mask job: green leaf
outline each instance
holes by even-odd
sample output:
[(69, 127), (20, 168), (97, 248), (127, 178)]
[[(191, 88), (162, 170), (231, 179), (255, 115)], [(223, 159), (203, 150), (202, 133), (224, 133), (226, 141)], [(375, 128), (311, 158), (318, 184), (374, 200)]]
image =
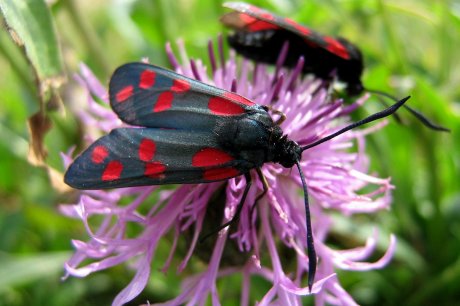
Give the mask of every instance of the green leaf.
[(63, 273), (63, 264), (70, 256), (70, 252), (58, 252), (52, 253), (50, 252), (45, 254), (37, 254), (30, 256), (16, 256), (0, 255), (0, 288), (4, 289), (32, 282), (41, 278), (45, 278), (51, 275), (55, 275), (59, 273)]
[(26, 56), (33, 66), (39, 80), (42, 84), (42, 89), (46, 90), (49, 86), (58, 87), (62, 80), (62, 62), (60, 50), (56, 38), (56, 33), (51, 14), (46, 4), (43, 0), (5, 0), (0, 2), (0, 8), (7, 24), (7, 28), (14, 41), (25, 49)]

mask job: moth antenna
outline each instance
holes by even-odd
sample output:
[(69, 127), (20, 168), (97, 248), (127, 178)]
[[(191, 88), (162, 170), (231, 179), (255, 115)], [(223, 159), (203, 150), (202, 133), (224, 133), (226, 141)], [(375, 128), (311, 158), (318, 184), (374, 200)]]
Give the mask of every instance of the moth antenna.
[(383, 91), (378, 90), (374, 89), (365, 88), (364, 90), (370, 93), (376, 94), (390, 99), (396, 102), (400, 100), (396, 98), (396, 97), (390, 94)]
[[(429, 128), (433, 130), (446, 132), (450, 132), (450, 129), (446, 128), (431, 121), (421, 112), (407, 105), (404, 105), (404, 108), (408, 111), (415, 117), (424, 125)], [(390, 94), (387, 93), (379, 90), (365, 88), (365, 90), (371, 93), (379, 95), (385, 97), (394, 101), (398, 101), (398, 99)]]
[(396, 112), (410, 97), (410, 96), (404, 98), (382, 111), (373, 114), (357, 122), (351, 124), (345, 127), (334, 133), (320, 139), (308, 145), (301, 147), (302, 152), (308, 149), (316, 146), (338, 136), (345, 132), (355, 128), (388, 116)]
[[(306, 220), (307, 244), (309, 264), (308, 285), (310, 292), (311, 292), (315, 277), (317, 261), (311, 222), (311, 216), (309, 204), (308, 191), (304, 174), (301, 168), (299, 161), (297, 159), (296, 163), (302, 183), (304, 195), (304, 200)], [(302, 148), (302, 152), (307, 149), (314, 147), (335, 137), (342, 134), (347, 131), (360, 126), (371, 122), (388, 116), (396, 112), (410, 97), (410, 95), (382, 111), (371, 115), (360, 121), (351, 124), (338, 131)]]
[(301, 168), (299, 160), (296, 163), (299, 173), (303, 187), (304, 199), (305, 212), (306, 218), (307, 244), (307, 249), (309, 262), (308, 279), (308, 285), (310, 293), (314, 282), (316, 272), (317, 260), (316, 253), (314, 245), (314, 240), (312, 231), (311, 218), (309, 203), (308, 191), (306, 183), (304, 174)]

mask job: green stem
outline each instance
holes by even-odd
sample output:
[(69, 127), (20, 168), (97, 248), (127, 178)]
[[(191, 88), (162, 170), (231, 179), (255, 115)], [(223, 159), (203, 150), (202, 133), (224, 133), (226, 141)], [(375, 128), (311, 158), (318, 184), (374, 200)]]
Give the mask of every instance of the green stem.
[(392, 23), (386, 9), (385, 4), (383, 0), (378, 0), (378, 7), (384, 27), (384, 31), (386, 31), (386, 35), (388, 39), (390, 52), (395, 55), (397, 67), (401, 67), (405, 71), (405, 62), (401, 53), (401, 45), (398, 41), (396, 34), (393, 30)]
[(439, 62), (438, 83), (441, 84), (447, 81), (450, 74), (450, 70), (453, 65), (450, 60), (457, 57), (452, 56), (450, 51), (455, 49), (449, 36), (448, 28), (449, 30), (451, 25), (450, 22), (451, 14), (449, 9), (446, 4), (439, 4), (442, 6), (441, 11), (439, 24), (437, 25), (439, 44), (439, 52), (440, 56), (438, 57)]
[(21, 82), (24, 86), (29, 91), (32, 96), (34, 96), (37, 94), (37, 90), (31, 78), (25, 73), (23, 68), (20, 67), (20, 66), (10, 52), (6, 46), (4, 46), (4, 42), (3, 39), (0, 39), (0, 53), (6, 60), (9, 64), (11, 68), (16, 74)]
[(110, 66), (106, 58), (105, 52), (101, 45), (100, 45), (98, 37), (95, 34), (91, 27), (81, 15), (74, 0), (68, 0), (63, 2), (64, 6), (67, 10), (70, 16), (71, 20), (75, 25), (76, 28), (80, 33), (83, 39), (91, 54), (95, 57), (96, 61), (95, 61), (106, 74), (110, 74)]
[(454, 283), (458, 281), (460, 273), (460, 259), (443, 269), (443, 272), (438, 274), (438, 276), (431, 279), (418, 289), (416, 291), (410, 298), (406, 305), (410, 306), (414, 305), (422, 305), (427, 303), (427, 300), (433, 301), (438, 294), (444, 294), (445, 289), (450, 286)]
[(157, 14), (156, 19), (158, 23), (163, 25), (158, 32), (160, 36), (162, 42), (168, 42), (166, 41), (172, 42), (170, 38), (175, 37), (170, 33), (174, 32), (174, 24), (171, 23), (170, 18), (166, 18), (170, 13), (175, 11), (175, 9), (173, 8), (167, 7), (169, 2), (169, 6), (174, 5), (175, 2), (171, 1), (167, 1), (161, 0), (156, 2), (155, 6), (158, 10), (161, 13)]

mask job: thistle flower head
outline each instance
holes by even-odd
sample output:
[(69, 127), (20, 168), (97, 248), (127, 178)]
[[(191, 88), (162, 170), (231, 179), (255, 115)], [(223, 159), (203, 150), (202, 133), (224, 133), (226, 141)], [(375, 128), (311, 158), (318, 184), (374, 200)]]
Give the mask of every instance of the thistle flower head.
[[(84, 191), (76, 204), (61, 205), (60, 209), (65, 215), (82, 220), (90, 237), (87, 242), (74, 240), (75, 254), (65, 264), (67, 275), (81, 277), (129, 261), (136, 272), (134, 277), (124, 290), (115, 298), (113, 305), (121, 305), (135, 298), (145, 287), (150, 277), (155, 277), (150, 268), (152, 260), (164, 262), (163, 271), (170, 270), (173, 258), (181, 256), (183, 261), (177, 268), (178, 273), (186, 269), (193, 255), (207, 261), (206, 268), (199, 274), (184, 279), (181, 294), (162, 305), (198, 304), (210, 297), (214, 305), (220, 304), (217, 283), (219, 279), (238, 272), (242, 276), (241, 305), (250, 305), (251, 276), (257, 275), (271, 284), (271, 288), (260, 301), (258, 305), (302, 305), (302, 296), (314, 294), (318, 305), (327, 304), (355, 305), (353, 299), (341, 286), (335, 273), (336, 269), (361, 271), (379, 268), (391, 260), (396, 240), (391, 236), (389, 248), (381, 259), (373, 263), (364, 262), (375, 250), (378, 231), (374, 230), (363, 247), (337, 251), (324, 243), (334, 227), (334, 214), (374, 213), (390, 206), (392, 186), (388, 180), (368, 175), (368, 159), (365, 153), (365, 136), (384, 124), (380, 123), (371, 128), (349, 132), (304, 152), (300, 164), (305, 176), (310, 195), (313, 231), (319, 264), (314, 285), (311, 292), (306, 284), (308, 269), (304, 201), (299, 191), (303, 185), (297, 172), (274, 163), (267, 163), (260, 169), (270, 188), (262, 198), (263, 186), (255, 175), (237, 224), (230, 229), (226, 228), (200, 245), (198, 238), (233, 218), (247, 182), (243, 176), (223, 182), (193, 185), (180, 185), (174, 191), (152, 186), (117, 189), (109, 191)], [(220, 39), (217, 55), (211, 42), (209, 48), (210, 72), (201, 60), (189, 60), (182, 42), (178, 44), (180, 59), (176, 58), (169, 44), (166, 49), (171, 65), (176, 72), (227, 90), (233, 91), (273, 110), (275, 121), (281, 112), (287, 117), (281, 124), (282, 131), (300, 145), (306, 145), (345, 126), (349, 121), (348, 115), (365, 102), (366, 96), (351, 105), (344, 105), (341, 100), (333, 100), (322, 80), (301, 77), (303, 58), (291, 72), (281, 68), (283, 53), (274, 72), (264, 65), (254, 65), (245, 60), (237, 61), (233, 53), (228, 61), (224, 59)], [(124, 125), (107, 106), (99, 104), (95, 100), (108, 104), (107, 91), (83, 64), (77, 79), (87, 93), (87, 106), (77, 113), (84, 125), (92, 128), (87, 138), (88, 142), (116, 127)], [(160, 241), (171, 234), (173, 238), (169, 258), (154, 257)], [(135, 237), (127, 236), (127, 230), (133, 223), (142, 229)], [(187, 240), (187, 250), (184, 255), (177, 246), (181, 239)], [(71, 153), (62, 155), (66, 166), (72, 161)], [(100, 223), (94, 225), (90, 220), (94, 216), (99, 216)], [(159, 197), (154, 204), (149, 196), (155, 192)], [(127, 205), (120, 205), (122, 199), (131, 199)]]

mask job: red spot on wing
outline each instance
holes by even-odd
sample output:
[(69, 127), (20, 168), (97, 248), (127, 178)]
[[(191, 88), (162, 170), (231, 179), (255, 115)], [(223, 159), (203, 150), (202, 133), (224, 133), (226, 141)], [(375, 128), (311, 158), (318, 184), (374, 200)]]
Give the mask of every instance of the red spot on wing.
[(173, 82), (173, 84), (170, 90), (173, 92), (186, 92), (189, 90), (190, 90), (191, 85), (190, 85), (189, 81), (180, 79), (175, 79)]
[(248, 106), (252, 106), (256, 104), (250, 100), (239, 95), (231, 92), (226, 92), (223, 96), (231, 100)]
[(284, 18), (284, 22), (291, 26), (301, 33), (303, 35), (308, 36), (310, 33), (311, 35), (311, 30), (308, 28), (300, 24), (289, 18)]
[(204, 171), (203, 178), (206, 180), (211, 181), (222, 180), (234, 177), (240, 175), (240, 173), (237, 169), (233, 168), (221, 168), (217, 169), (209, 169)]
[(106, 167), (102, 175), (102, 181), (111, 181), (119, 179), (121, 175), (122, 169), (123, 171), (123, 166), (121, 162), (116, 160), (114, 161), (110, 161)]
[(224, 164), (235, 159), (232, 156), (225, 152), (221, 150), (213, 148), (204, 148), (195, 154), (192, 159), (192, 165), (195, 167), (208, 167), (219, 166)]
[(326, 49), (336, 55), (345, 59), (350, 59), (350, 56), (346, 48), (338, 41), (332, 37), (328, 36), (324, 36), (323, 39), (326, 41), (327, 45)]
[(101, 145), (99, 145), (95, 147), (92, 152), (91, 157), (92, 162), (98, 164), (102, 164), (109, 154), (108, 150), (105, 146)]
[(275, 19), (275, 16), (273, 14), (266, 12), (262, 12), (264, 13), (260, 13), (260, 18), (265, 19), (272, 21), (276, 20)]
[(145, 162), (153, 160), (154, 155), (156, 151), (156, 145), (154, 141), (150, 139), (146, 138), (143, 138), (139, 146), (139, 150), (138, 152), (140, 160), (141, 160)]
[(209, 99), (208, 107), (209, 109), (213, 114), (227, 116), (237, 115), (241, 114), (245, 112), (244, 108), (228, 99), (221, 97), (213, 97)]
[(164, 92), (163, 92), (159, 95), (154, 107), (153, 111), (156, 112), (161, 112), (171, 108), (173, 99), (173, 93), (170, 91), (166, 91)]
[(116, 97), (116, 101), (121, 102), (123, 102), (132, 96), (133, 92), (133, 88), (134, 89), (132, 85), (129, 85), (125, 87), (124, 88), (117, 92)]
[(154, 71), (150, 70), (145, 70), (141, 73), (140, 78), (139, 87), (143, 89), (147, 89), (153, 86), (155, 82), (156, 73)]
[(279, 27), (271, 23), (261, 20), (249, 15), (242, 13), (238, 15), (240, 16), (239, 17), (242, 22), (246, 26), (248, 30), (254, 32), (263, 30), (278, 29), (279, 29)]
[(233, 115), (237, 115), (241, 114), (245, 112), (245, 110), (240, 104), (248, 106), (252, 106), (256, 104), (255, 103), (241, 96), (231, 92), (225, 92), (222, 97), (213, 97), (209, 99), (208, 107), (213, 114), (220, 115), (229, 116)]
[(166, 166), (163, 164), (159, 162), (151, 162), (145, 164), (145, 169), (144, 174), (149, 177), (152, 178), (162, 178), (164, 173), (166, 169)]
[(247, 25), (248, 25), (257, 21), (258, 20), (254, 17), (243, 13), (240, 13), (239, 16), (240, 20)]

